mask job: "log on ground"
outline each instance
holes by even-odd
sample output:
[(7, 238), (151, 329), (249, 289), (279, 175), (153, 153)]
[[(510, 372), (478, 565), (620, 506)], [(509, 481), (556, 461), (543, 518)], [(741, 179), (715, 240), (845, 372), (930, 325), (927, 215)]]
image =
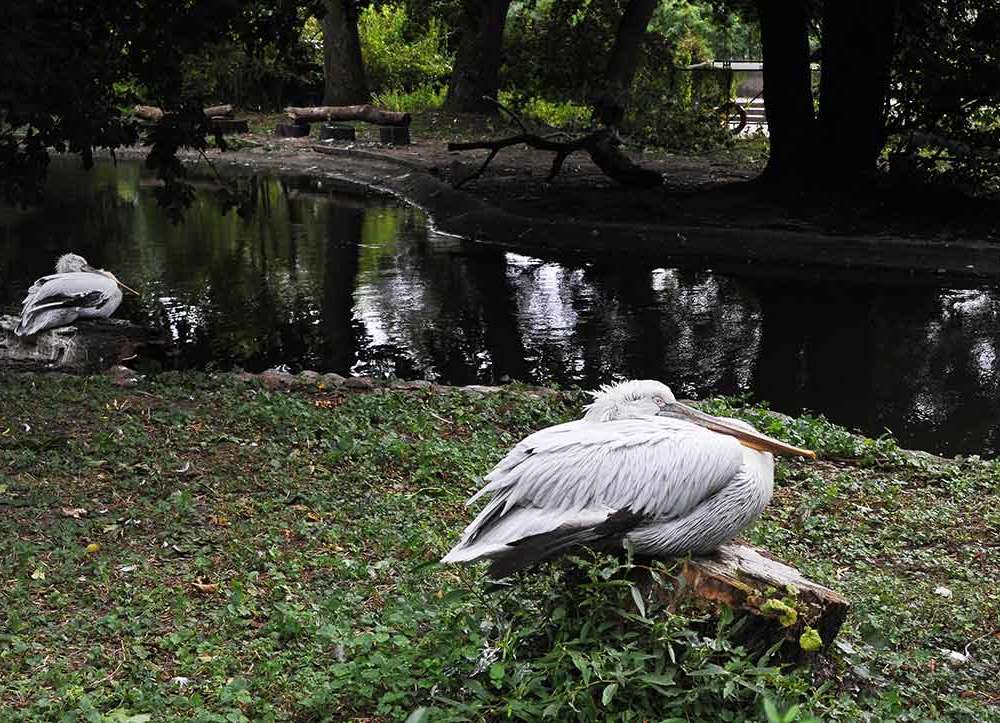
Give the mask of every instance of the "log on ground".
[(410, 126), (411, 118), (409, 113), (390, 111), (377, 108), (371, 105), (366, 105), (304, 107), (288, 107), (284, 109), (285, 114), (295, 123), (309, 123), (329, 121), (361, 121), (384, 126)]
[(661, 592), (661, 600), (674, 607), (683, 599), (708, 607), (727, 606), (738, 612), (750, 614), (755, 619), (748, 632), (750, 638), (768, 645), (784, 639), (785, 656), (800, 657), (815, 650), (828, 647), (833, 641), (845, 619), (849, 608), (849, 601), (839, 593), (804, 577), (796, 568), (773, 558), (765, 551), (743, 544), (734, 542), (724, 545), (712, 555), (682, 561), (673, 589), (658, 587), (647, 581), (650, 588)]
[(31, 337), (19, 337), (14, 334), (19, 318), (12, 316), (0, 316), (0, 368), (18, 371), (40, 371), (55, 370), (73, 372), (101, 371), (131, 358), (145, 350), (164, 347), (153, 331), (120, 319), (79, 320), (72, 325), (43, 331)]
[[(136, 105), (133, 110), (134, 115), (142, 120), (152, 122), (159, 122), (169, 113), (158, 107), (142, 105)], [(233, 114), (233, 105), (222, 105), (206, 107), (202, 111), (207, 118), (230, 118)]]

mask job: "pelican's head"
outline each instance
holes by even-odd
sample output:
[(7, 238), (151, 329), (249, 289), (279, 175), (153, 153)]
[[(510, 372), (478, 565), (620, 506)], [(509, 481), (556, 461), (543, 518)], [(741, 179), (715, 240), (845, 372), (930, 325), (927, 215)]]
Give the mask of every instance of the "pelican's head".
[(816, 457), (813, 451), (795, 447), (760, 433), (750, 425), (739, 420), (713, 416), (677, 401), (668, 386), (654, 380), (634, 380), (604, 386), (594, 394), (594, 402), (588, 406), (584, 419), (601, 422), (655, 415), (679, 419), (702, 427), (714, 432), (734, 437), (743, 445), (761, 452)]
[(659, 381), (651, 380), (631, 380), (614, 384), (604, 385), (597, 391), (592, 393), (594, 400), (588, 407), (584, 418), (593, 421), (609, 421), (620, 419), (656, 415), (669, 404), (677, 402), (669, 387)]
[(141, 294), (119, 280), (112, 272), (106, 270), (94, 268), (80, 255), (73, 253), (68, 253), (59, 257), (56, 264), (56, 273), (69, 273), (84, 272), (100, 274), (113, 280), (120, 287), (138, 296)]
[(59, 257), (55, 266), (56, 273), (94, 272), (95, 268), (91, 267), (85, 258), (75, 253), (68, 253)]

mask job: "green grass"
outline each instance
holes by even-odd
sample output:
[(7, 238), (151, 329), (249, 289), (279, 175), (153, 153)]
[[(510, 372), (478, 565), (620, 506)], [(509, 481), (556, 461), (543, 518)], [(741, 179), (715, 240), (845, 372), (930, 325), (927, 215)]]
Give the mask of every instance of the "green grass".
[[(775, 435), (821, 450), (819, 462), (781, 462), (775, 500), (750, 538), (852, 599), (850, 616), (833, 651), (798, 669), (750, 654), (737, 645), (732, 614), (713, 621), (691, 611), (669, 612), (646, 599), (641, 610), (613, 560), (553, 564), (489, 595), (479, 568), (443, 568), (434, 564), (470, 518), (462, 502), (506, 449), (531, 430), (580, 415), (581, 396), (568, 394), (539, 398), (514, 390), (492, 395), (390, 391), (345, 395), (329, 390), (282, 394), (226, 376), (165, 374), (134, 389), (121, 389), (102, 377), (0, 376), (0, 720), (401, 720), (540, 719), (633, 720), (841, 720), (997, 720), (1000, 695), (1000, 547), (1000, 466), (974, 459), (955, 462), (903, 454), (890, 439), (864, 440), (817, 418), (790, 419), (721, 399), (709, 405), (717, 412), (735, 411)], [(967, 651), (969, 661), (954, 665), (941, 650)]]

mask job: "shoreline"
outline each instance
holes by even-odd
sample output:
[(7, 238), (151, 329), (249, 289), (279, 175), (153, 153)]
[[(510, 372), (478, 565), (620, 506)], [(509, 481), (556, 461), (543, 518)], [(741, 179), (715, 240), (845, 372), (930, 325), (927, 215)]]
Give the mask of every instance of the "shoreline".
[[(433, 230), (470, 241), (535, 256), (550, 254), (596, 256), (618, 255), (650, 261), (720, 264), (765, 275), (789, 270), (826, 275), (886, 274), (916, 280), (966, 279), (979, 280), (1000, 278), (1000, 247), (989, 241), (967, 240), (935, 241), (914, 237), (834, 234), (775, 229), (585, 221), (565, 218), (537, 218), (509, 211), (463, 190), (457, 190), (433, 174), (433, 167), (367, 150), (331, 147), (317, 153), (311, 145), (289, 145), (276, 150), (209, 151), (207, 157), (222, 170), (308, 176), (324, 183), (324, 189), (366, 194), (374, 193), (390, 195), (427, 213)], [(119, 150), (117, 158), (142, 161), (146, 151), (142, 146)], [(201, 158), (192, 152), (179, 155), (186, 164), (200, 164)]]

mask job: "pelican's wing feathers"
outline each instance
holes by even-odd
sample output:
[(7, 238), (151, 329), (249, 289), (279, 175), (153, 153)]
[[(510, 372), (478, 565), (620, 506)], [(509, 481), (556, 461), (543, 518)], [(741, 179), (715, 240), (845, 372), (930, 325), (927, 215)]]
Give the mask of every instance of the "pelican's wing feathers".
[(522, 440), (486, 477), (487, 484), (469, 502), (489, 493), (494, 496), (467, 529), (460, 542), (444, 559), (453, 562), (503, 556), (527, 540), (554, 533), (561, 539), (551, 544), (552, 552), (563, 549), (570, 543), (593, 542), (612, 533), (620, 540), (624, 529), (650, 519), (664, 520), (687, 514), (698, 504), (718, 491), (738, 472), (744, 460), (743, 449), (737, 440), (682, 421), (659, 416), (606, 422), (576, 421), (544, 429)]
[(81, 309), (100, 309), (110, 303), (114, 303), (118, 296), (116, 281), (102, 274), (74, 272), (45, 276), (35, 281), (22, 304), (21, 320), (15, 332), (19, 335), (29, 335), (50, 327), (72, 322)]
[(582, 509), (597, 504), (616, 509), (630, 508), (635, 513), (659, 517), (669, 517), (685, 514), (701, 501), (717, 491), (736, 473), (743, 462), (743, 448), (736, 439), (711, 432), (693, 424), (660, 416), (604, 422), (576, 421), (544, 429), (522, 440), (486, 477), (487, 484), (471, 500), (489, 493), (504, 492), (506, 509), (517, 504), (564, 510)]

